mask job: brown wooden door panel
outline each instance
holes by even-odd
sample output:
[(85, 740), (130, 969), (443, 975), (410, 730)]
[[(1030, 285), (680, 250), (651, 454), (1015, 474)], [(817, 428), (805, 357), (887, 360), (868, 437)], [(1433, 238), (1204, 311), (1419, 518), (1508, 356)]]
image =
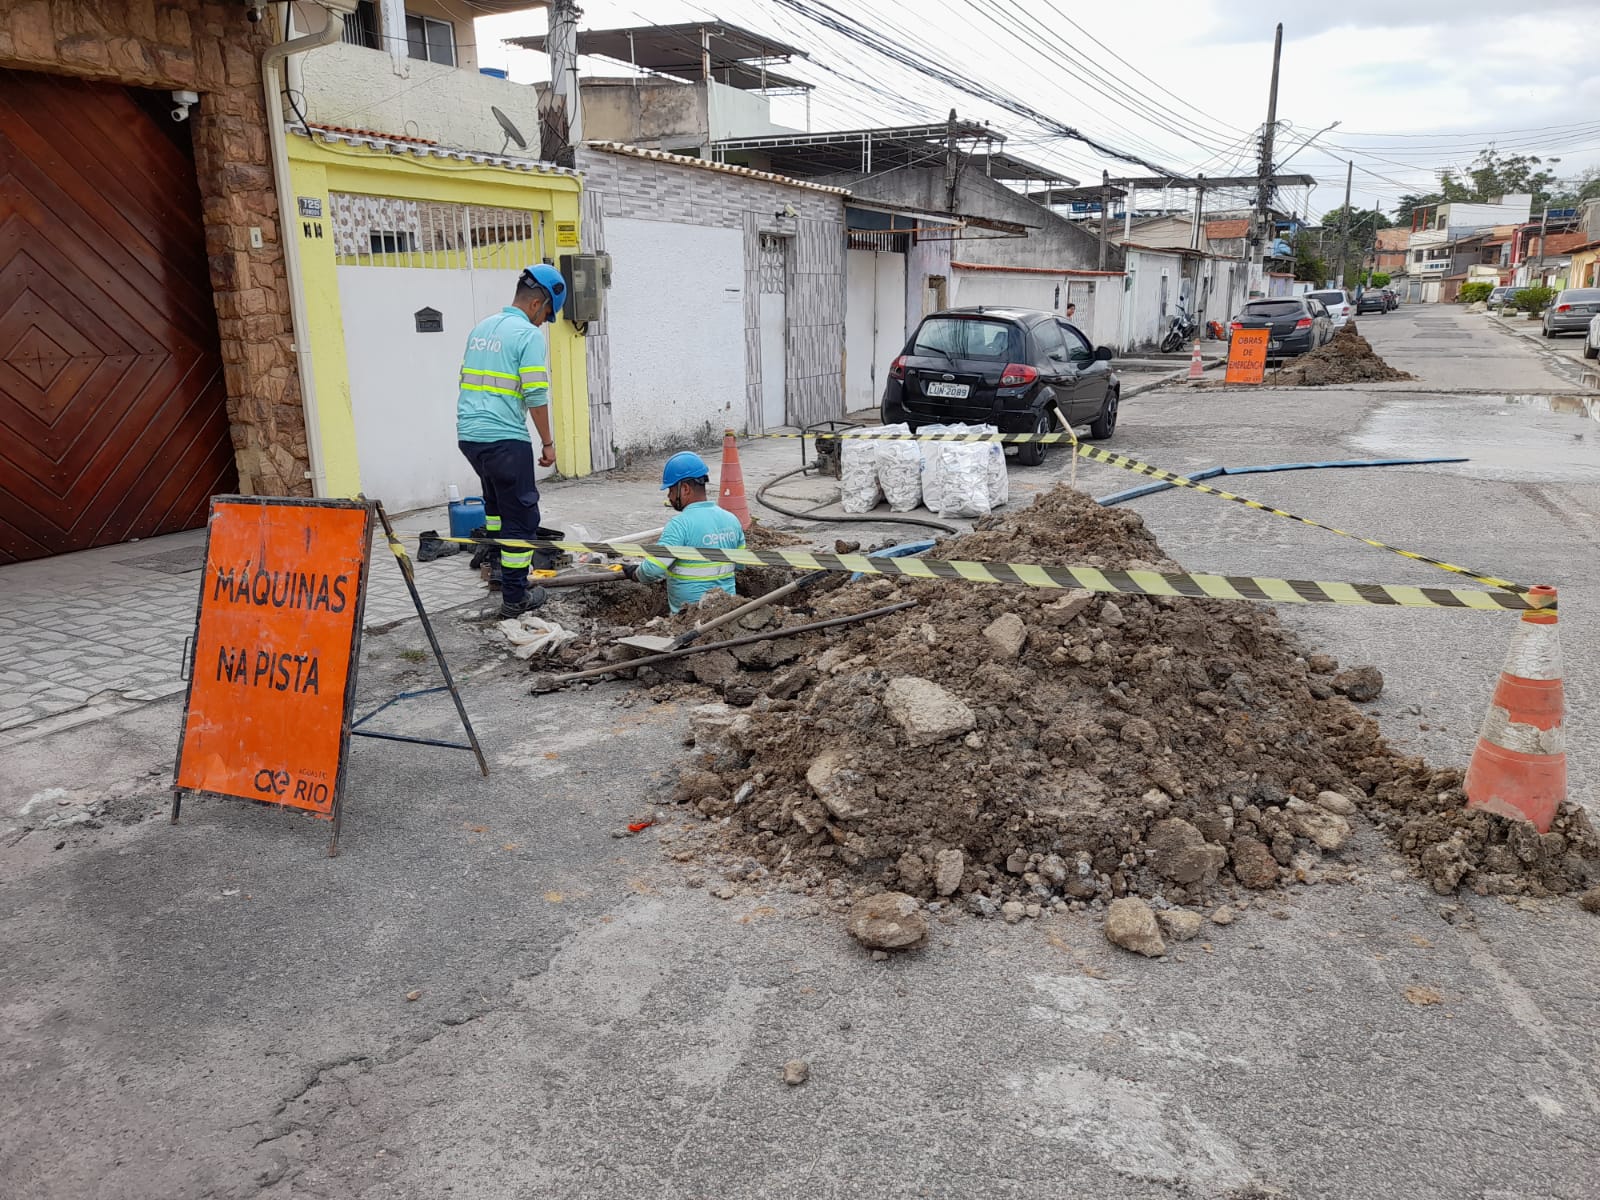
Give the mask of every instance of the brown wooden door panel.
[(124, 88), (0, 69), (0, 370), (0, 564), (203, 525), (211, 494), (237, 488), (194, 163)]
[[(188, 288), (169, 291), (161, 286), (170, 262), (191, 272), (197, 264), (194, 245), (187, 244), (192, 222), (188, 212), (199, 213), (191, 163), (180, 160), (191, 176), (188, 189), (178, 186), (179, 159), (175, 157), (162, 171), (173, 185), (166, 191), (154, 180), (136, 176), (119, 163), (95, 160), (85, 148), (73, 144), (70, 124), (48, 125), (49, 121), (83, 107), (71, 81), (57, 81), (65, 101), (33, 111), (33, 119), (45, 122), (42, 129), (0, 100), (0, 118), (17, 149), (13, 166), (25, 194), (32, 196), (68, 228), (82, 233), (84, 241), (105, 257), (103, 264), (161, 303), (181, 304), (190, 299)], [(147, 125), (151, 119), (124, 95), (123, 104)], [(124, 148), (114, 140), (102, 152), (120, 154)], [(92, 182), (93, 192), (82, 189), (85, 181)]]

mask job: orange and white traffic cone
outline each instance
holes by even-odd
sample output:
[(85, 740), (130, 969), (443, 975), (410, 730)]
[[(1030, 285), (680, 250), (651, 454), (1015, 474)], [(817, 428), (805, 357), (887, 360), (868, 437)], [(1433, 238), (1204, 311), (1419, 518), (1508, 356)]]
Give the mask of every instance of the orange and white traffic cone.
[(1193, 342), (1193, 351), (1188, 376), (1188, 381), (1195, 381), (1203, 379), (1203, 364), (1200, 343), (1198, 339)]
[(1543, 585), (1531, 588), (1528, 598), (1545, 606), (1524, 612), (1515, 630), (1489, 710), (1483, 722), (1463, 785), (1469, 806), (1510, 818), (1529, 820), (1540, 833), (1548, 832), (1555, 814), (1566, 797), (1566, 766), (1563, 728), (1564, 700), (1555, 588)]
[(751, 515), (748, 506), (734, 432), (730, 430), (725, 430), (718, 505), (738, 518), (743, 529), (748, 530), (751, 523)]

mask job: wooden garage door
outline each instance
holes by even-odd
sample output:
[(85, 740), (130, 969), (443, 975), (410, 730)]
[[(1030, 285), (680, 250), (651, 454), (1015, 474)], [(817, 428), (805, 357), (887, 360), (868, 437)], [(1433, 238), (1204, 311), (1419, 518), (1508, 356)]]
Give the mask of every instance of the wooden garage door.
[(0, 564), (202, 526), (209, 496), (237, 487), (195, 173), (186, 139), (162, 128), (129, 89), (0, 69)]

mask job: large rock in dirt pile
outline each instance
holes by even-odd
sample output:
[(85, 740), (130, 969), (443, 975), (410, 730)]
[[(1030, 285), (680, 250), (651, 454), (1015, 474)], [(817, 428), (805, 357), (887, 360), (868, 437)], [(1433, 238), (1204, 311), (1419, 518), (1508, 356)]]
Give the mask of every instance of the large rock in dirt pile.
[(845, 755), (838, 750), (828, 750), (817, 756), (806, 771), (806, 782), (835, 818), (842, 820), (853, 820), (867, 816), (874, 811), (877, 799), (876, 788), (871, 778), (859, 770), (853, 768)]
[(1154, 823), (1147, 837), (1147, 855), (1151, 866), (1164, 877), (1179, 883), (1204, 886), (1214, 883), (1218, 874), (1228, 861), (1228, 852), (1224, 847), (1208, 843), (1194, 825), (1180, 818), (1168, 818)]
[(983, 635), (994, 649), (996, 656), (1002, 659), (1016, 659), (1026, 641), (1027, 633), (1026, 624), (1014, 613), (1007, 612), (1003, 614), (983, 630)]
[(848, 921), (848, 932), (867, 949), (888, 951), (909, 949), (921, 945), (926, 939), (928, 931), (927, 919), (916, 899), (901, 892), (882, 892), (855, 903)]
[(1291, 796), (1287, 804), (1290, 828), (1295, 836), (1305, 838), (1313, 842), (1323, 851), (1336, 851), (1343, 848), (1352, 835), (1351, 826), (1345, 818), (1318, 805), (1312, 805)]
[(1377, 699), (1381, 693), (1384, 685), (1384, 679), (1380, 671), (1374, 666), (1364, 666), (1340, 672), (1333, 677), (1332, 684), (1333, 689), (1357, 703), (1367, 703)]
[(1166, 953), (1166, 947), (1154, 912), (1144, 900), (1130, 897), (1113, 900), (1108, 907), (1105, 925), (1105, 937), (1117, 946), (1148, 957), (1158, 957)]
[(935, 857), (934, 884), (936, 894), (942, 897), (954, 894), (960, 886), (965, 869), (965, 856), (960, 849), (946, 849), (937, 852)]
[(961, 735), (973, 729), (976, 720), (971, 709), (946, 689), (926, 679), (907, 676), (891, 679), (884, 693), (884, 705), (889, 715), (906, 733), (908, 742), (913, 746), (923, 746)]
[(1268, 847), (1254, 837), (1236, 837), (1232, 846), (1232, 862), (1235, 875), (1244, 886), (1254, 889), (1271, 888), (1278, 880), (1279, 866)]

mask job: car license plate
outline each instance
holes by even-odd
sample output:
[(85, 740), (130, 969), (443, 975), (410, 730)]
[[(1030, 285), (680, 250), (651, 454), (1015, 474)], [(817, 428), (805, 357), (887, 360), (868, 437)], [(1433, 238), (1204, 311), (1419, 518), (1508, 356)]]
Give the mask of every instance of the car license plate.
[(931, 397), (962, 399), (969, 397), (970, 386), (966, 384), (939, 382), (928, 382), (924, 384), (924, 393)]

